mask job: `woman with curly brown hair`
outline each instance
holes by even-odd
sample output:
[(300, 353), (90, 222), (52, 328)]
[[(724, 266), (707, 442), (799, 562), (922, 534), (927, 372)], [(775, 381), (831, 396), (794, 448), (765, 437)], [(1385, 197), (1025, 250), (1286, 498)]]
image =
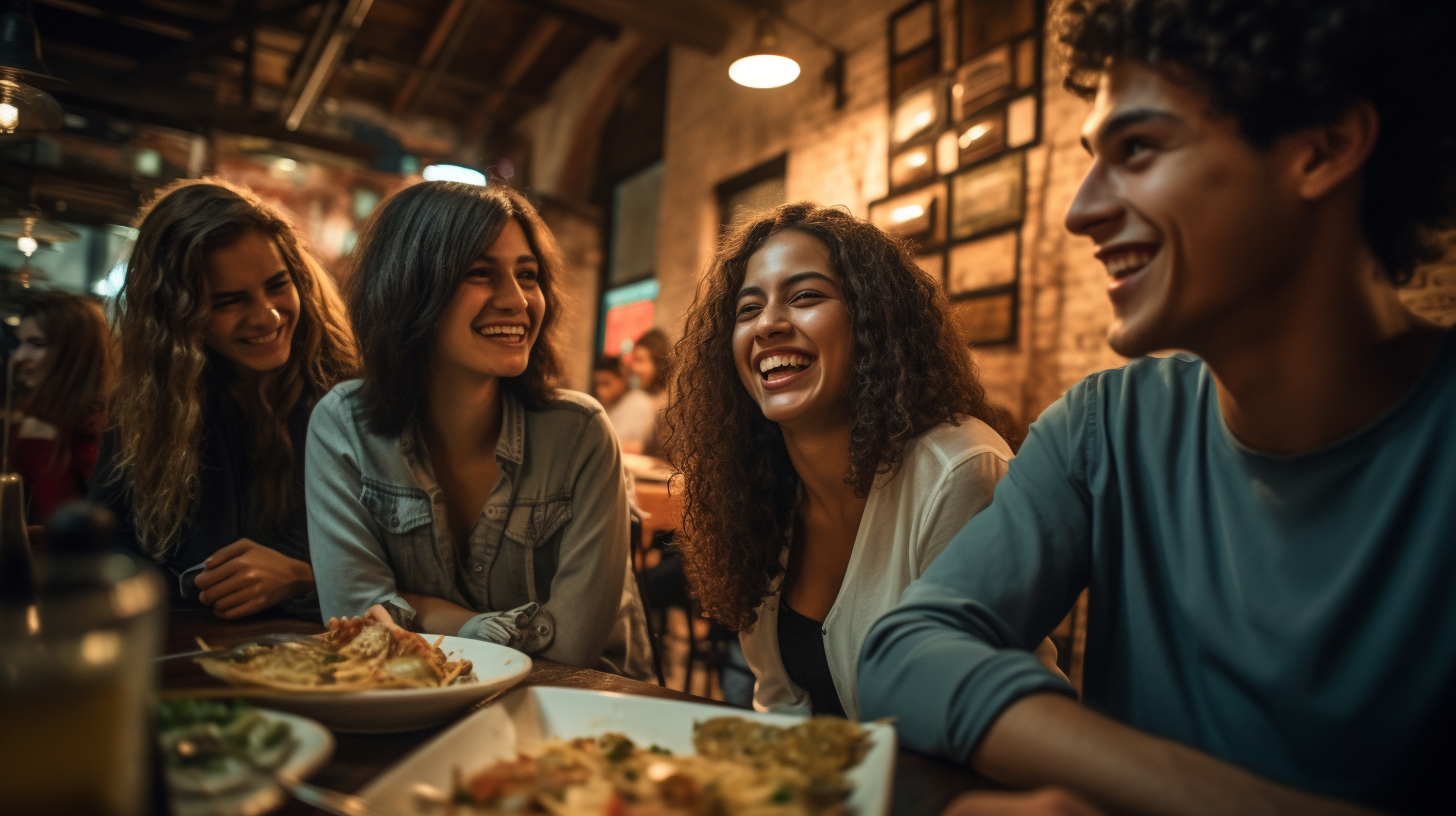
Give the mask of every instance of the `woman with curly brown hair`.
[(686, 333), (677, 347), (680, 366), (668, 415), (674, 459), (684, 476), (684, 537), (680, 545), (687, 575), (706, 612), (740, 633), (745, 656), (755, 675), (755, 707), (856, 715), (855, 665), (865, 632), (971, 517), (988, 503), (1013, 454), (1005, 421), (988, 402), (965, 343), (950, 323), (940, 285), (917, 267), (904, 244), (842, 210), (794, 202), (738, 228), (724, 243), (685, 320)]
[(118, 306), (121, 383), (112, 404), (113, 429), (104, 441), (90, 497), (118, 515), (121, 545), (170, 572), (174, 606), (202, 603), (224, 618), (242, 617), (285, 602), (297, 614), (309, 614), (313, 590), (302, 486), (304, 433), (314, 404), (356, 365), (353, 343), (341, 302), (329, 276), (305, 250), (288, 219), (248, 191), (214, 178), (181, 182), (162, 191), (142, 213)]

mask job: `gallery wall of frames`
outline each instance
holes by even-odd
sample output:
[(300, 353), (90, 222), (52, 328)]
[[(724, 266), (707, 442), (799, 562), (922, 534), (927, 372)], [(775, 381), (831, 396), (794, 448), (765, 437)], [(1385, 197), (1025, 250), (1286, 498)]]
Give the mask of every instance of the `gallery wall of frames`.
[(1040, 143), (1042, 112), (1041, 53), (1044, 12), (1041, 0), (956, 0), (954, 70), (944, 70), (942, 20), (934, 0), (914, 0), (889, 18), (890, 127), (888, 153), (889, 194), (868, 207), (872, 223), (913, 243), (921, 268), (943, 280), (955, 322), (973, 345), (1005, 344), (1016, 341), (1021, 258), (1021, 227), (1025, 215), (1026, 149)]

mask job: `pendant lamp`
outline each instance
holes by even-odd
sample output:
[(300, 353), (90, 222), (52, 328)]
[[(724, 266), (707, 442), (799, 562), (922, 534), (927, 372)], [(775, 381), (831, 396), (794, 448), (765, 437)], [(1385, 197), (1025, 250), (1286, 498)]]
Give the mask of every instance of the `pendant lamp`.
[(62, 109), (53, 97), (29, 83), (38, 79), (55, 81), (41, 57), (39, 35), (32, 18), (29, 0), (0, 0), (0, 136), (60, 129), (63, 123)]

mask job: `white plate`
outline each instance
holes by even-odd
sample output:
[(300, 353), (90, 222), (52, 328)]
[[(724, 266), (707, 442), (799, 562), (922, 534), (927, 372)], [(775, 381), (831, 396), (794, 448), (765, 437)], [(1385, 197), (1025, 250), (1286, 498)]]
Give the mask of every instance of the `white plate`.
[[(171, 799), (173, 816), (257, 816), (279, 807), (288, 795), (265, 776), (259, 775), (254, 783), (218, 794), (204, 795), (176, 794)], [(283, 721), (290, 725), (295, 747), (280, 769), (302, 779), (306, 778), (317, 772), (332, 755), (335, 743), (332, 734), (318, 722), (302, 717), (282, 712), (258, 710), (268, 722)]]
[[(317, 719), (334, 730), (347, 733), (392, 733), (410, 731), (439, 725), (494, 694), (518, 683), (529, 673), (532, 663), (528, 656), (512, 648), (473, 639), (445, 636), (440, 647), (450, 659), (464, 658), (472, 662), (477, 682), (422, 689), (389, 689), (344, 693), (319, 692), (315, 693), (288, 692), (239, 686), (232, 689), (236, 696)], [(425, 634), (432, 644), (438, 636)]]
[[(518, 752), (530, 752), (545, 741), (598, 735), (609, 731), (622, 733), (640, 745), (656, 744), (678, 753), (693, 753), (692, 732), (694, 722), (725, 716), (738, 716), (784, 727), (802, 721), (803, 717), (767, 714), (712, 705), (566, 688), (532, 687), (513, 690), (420, 747), (364, 789), (359, 795), (385, 813), (419, 813), (414, 788), (422, 783), (448, 794), (456, 767), (467, 777), (501, 759), (514, 759)], [(857, 816), (885, 816), (889, 810), (896, 741), (894, 728), (882, 723), (865, 723), (873, 745), (864, 760), (846, 775), (856, 787), (847, 804)]]

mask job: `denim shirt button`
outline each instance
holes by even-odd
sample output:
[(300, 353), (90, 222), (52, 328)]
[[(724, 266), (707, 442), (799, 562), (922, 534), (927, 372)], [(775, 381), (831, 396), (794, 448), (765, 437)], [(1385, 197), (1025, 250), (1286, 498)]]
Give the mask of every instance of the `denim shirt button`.
[(550, 633), (550, 627), (546, 624), (541, 624), (537, 629), (538, 634), (544, 636)]
[(477, 563), (471, 566), (474, 573), (478, 573), (482, 572), (483, 568), (481, 564)]
[(392, 514), (390, 518), (390, 523), (393, 527), (393, 525), (398, 525), (399, 522), (399, 518), (397, 514)]

